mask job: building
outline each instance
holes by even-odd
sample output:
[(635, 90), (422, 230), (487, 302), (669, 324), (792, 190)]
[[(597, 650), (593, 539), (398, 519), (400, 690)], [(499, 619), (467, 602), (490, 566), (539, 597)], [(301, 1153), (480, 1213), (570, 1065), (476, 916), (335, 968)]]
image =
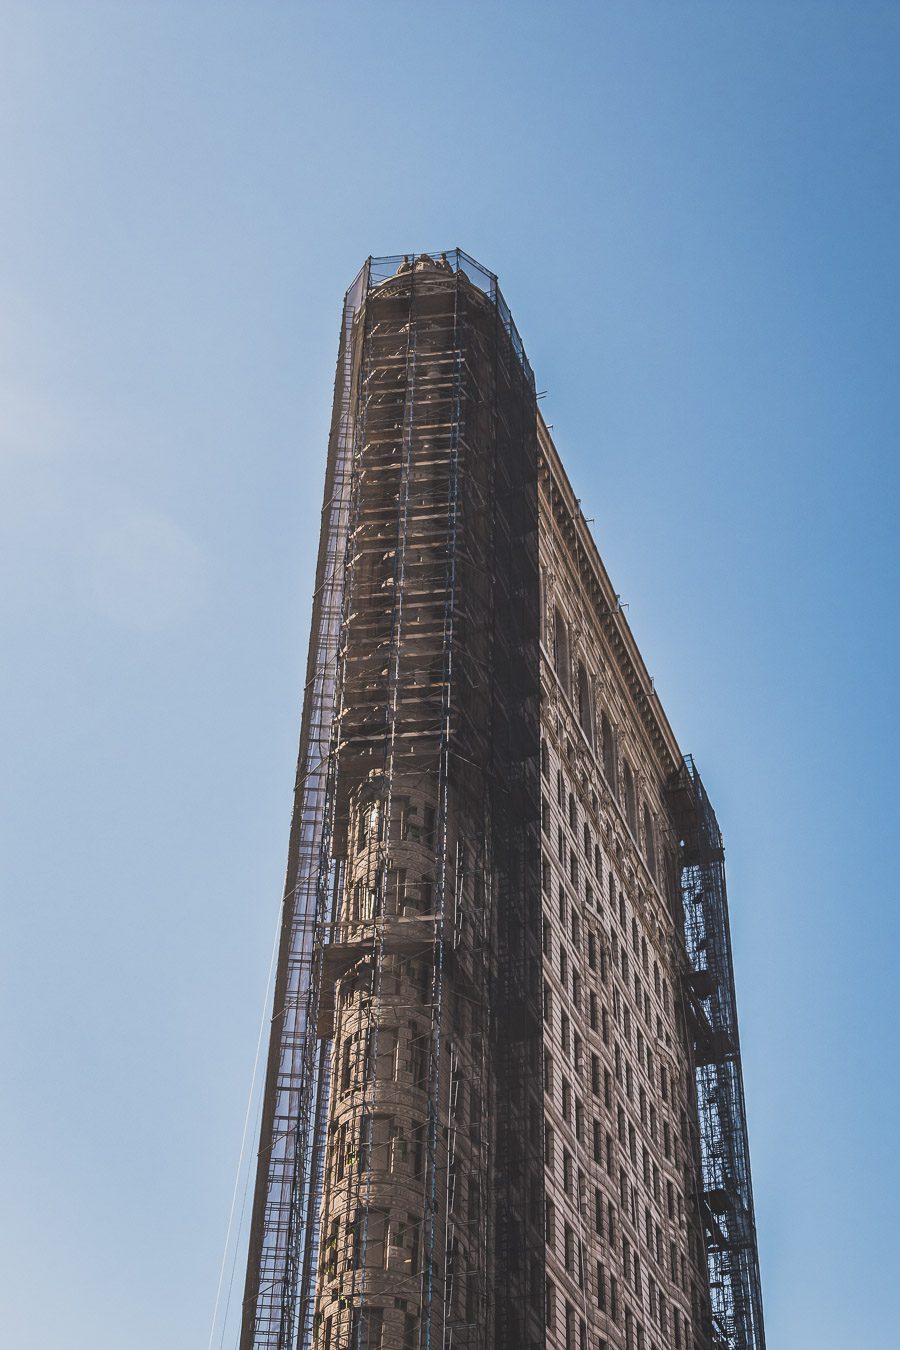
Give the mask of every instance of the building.
[(307, 682), (246, 1281), (241, 1350), (666, 1350), (764, 1350), (763, 1327), (720, 831), (692, 760), (682, 757), (536, 404), (532, 371), (495, 277), (461, 253), (369, 260), (345, 298), (328, 458)]

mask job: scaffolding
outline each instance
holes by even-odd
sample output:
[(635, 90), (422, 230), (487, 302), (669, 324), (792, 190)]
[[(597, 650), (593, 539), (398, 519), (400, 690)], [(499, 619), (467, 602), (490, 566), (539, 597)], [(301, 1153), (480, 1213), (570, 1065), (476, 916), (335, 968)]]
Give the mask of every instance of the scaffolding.
[(726, 890), (723, 839), (713, 809), (691, 757), (687, 757), (669, 783), (668, 798), (680, 846), (680, 884), (687, 963), (683, 985), (684, 1014), (694, 1059), (702, 1191), (699, 1201), (706, 1232), (712, 1319), (711, 1334), (714, 1350), (765, 1350), (761, 1291)]
[(447, 254), (368, 260), (344, 302), (300, 754), (245, 1288), (241, 1350), (368, 1350), (377, 1343), (387, 1350), (514, 1350), (543, 1343), (543, 1242), (541, 1121), (539, 712), (536, 423), (533, 376), (495, 277), (459, 250)]
[(321, 982), (322, 936), (328, 900), (336, 887), (329, 856), (330, 812), (334, 775), (334, 717), (338, 692), (338, 652), (342, 623), (354, 419), (352, 406), (353, 322), (368, 285), (365, 266), (345, 296), (327, 465), (300, 744), (266, 1078), (242, 1320), (241, 1346), (270, 1350), (293, 1343), (301, 1265), (306, 1265), (307, 1284), (315, 1256), (305, 1239), (311, 1228), (320, 1155), (321, 1104), (327, 1096), (328, 1061), (313, 1037)]

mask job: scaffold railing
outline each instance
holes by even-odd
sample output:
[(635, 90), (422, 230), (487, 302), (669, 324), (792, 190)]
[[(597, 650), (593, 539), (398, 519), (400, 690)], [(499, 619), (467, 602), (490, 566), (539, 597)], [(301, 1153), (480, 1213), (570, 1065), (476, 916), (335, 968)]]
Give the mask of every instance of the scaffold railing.
[(717, 819), (692, 758), (688, 756), (669, 784), (668, 798), (680, 848), (680, 882), (687, 964), (683, 993), (684, 1012), (693, 1047), (703, 1190), (700, 1199), (707, 1243), (713, 1339), (716, 1350), (766, 1350), (762, 1302), (726, 887), (723, 840)]
[[(381, 1335), (382, 1316), (403, 1317), (403, 1350), (516, 1350), (524, 1289), (525, 1191), (540, 1178), (540, 1150), (527, 1159), (524, 1071), (538, 1099), (540, 1022), (530, 975), (539, 952), (537, 830), (537, 548), (534, 379), (496, 278), (458, 249), (447, 253), (368, 260), (345, 300), (328, 462), (298, 772), (246, 1277), (240, 1350), (309, 1350), (312, 1345), (367, 1350)], [(414, 1005), (427, 1029), (422, 1077), (424, 1163), (401, 1237), (377, 1207), (383, 1180), (373, 1162), (378, 1124), (380, 1040), (396, 1008), (398, 987), (417, 964), (430, 974)], [(427, 911), (408, 918), (399, 909), (397, 824), (402, 805), (425, 784), (432, 803)], [(330, 1133), (336, 1129), (334, 1028), (343, 1016), (353, 1028), (353, 1135), (339, 1154)], [(491, 1095), (500, 1097), (499, 1128), (520, 1169), (490, 1211), (492, 1134), (480, 1121)], [(395, 1294), (386, 1308), (384, 1281), (369, 1260), (369, 1250), (414, 1252), (416, 1300)], [(350, 865), (365, 869), (365, 901), (357, 906)], [(535, 1250), (543, 1250), (541, 1217), (530, 1214)], [(359, 836), (363, 809), (376, 822), (364, 846)], [(493, 1234), (514, 1259), (507, 1267), (492, 1251)], [(457, 1197), (457, 1175), (467, 1173), (465, 1216)], [(468, 1110), (461, 1112), (457, 1090), (465, 1069)]]

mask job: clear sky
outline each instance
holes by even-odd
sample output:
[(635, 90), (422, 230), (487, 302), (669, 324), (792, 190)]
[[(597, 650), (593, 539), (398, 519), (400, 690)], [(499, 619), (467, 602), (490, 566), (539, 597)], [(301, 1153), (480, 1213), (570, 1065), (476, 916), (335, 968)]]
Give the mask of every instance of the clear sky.
[(596, 0), (592, 3), (412, 3), (6, 0), (0, 7), (0, 551), (3, 938), (0, 1283), (4, 1343), (19, 1350), (203, 1350), (207, 1346), (284, 865), (341, 294), (366, 255), (461, 246), (498, 273), (537, 374), (545, 413), (683, 748), (694, 753), (725, 830), (769, 1350), (862, 1350), (900, 1346), (893, 1283), (900, 1260), (897, 1053), (897, 513), (900, 5), (859, 0)]

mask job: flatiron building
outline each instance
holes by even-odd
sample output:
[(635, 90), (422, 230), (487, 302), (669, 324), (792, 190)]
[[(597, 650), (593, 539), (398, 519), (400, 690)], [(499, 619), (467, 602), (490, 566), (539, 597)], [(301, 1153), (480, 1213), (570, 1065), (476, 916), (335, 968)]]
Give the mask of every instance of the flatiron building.
[(368, 260), (345, 297), (328, 453), (310, 647), (243, 1309), (241, 1350), (760, 1350), (765, 1348), (721, 834), (695, 765), (678, 746), (535, 400), (533, 372), (495, 276), (461, 252)]

